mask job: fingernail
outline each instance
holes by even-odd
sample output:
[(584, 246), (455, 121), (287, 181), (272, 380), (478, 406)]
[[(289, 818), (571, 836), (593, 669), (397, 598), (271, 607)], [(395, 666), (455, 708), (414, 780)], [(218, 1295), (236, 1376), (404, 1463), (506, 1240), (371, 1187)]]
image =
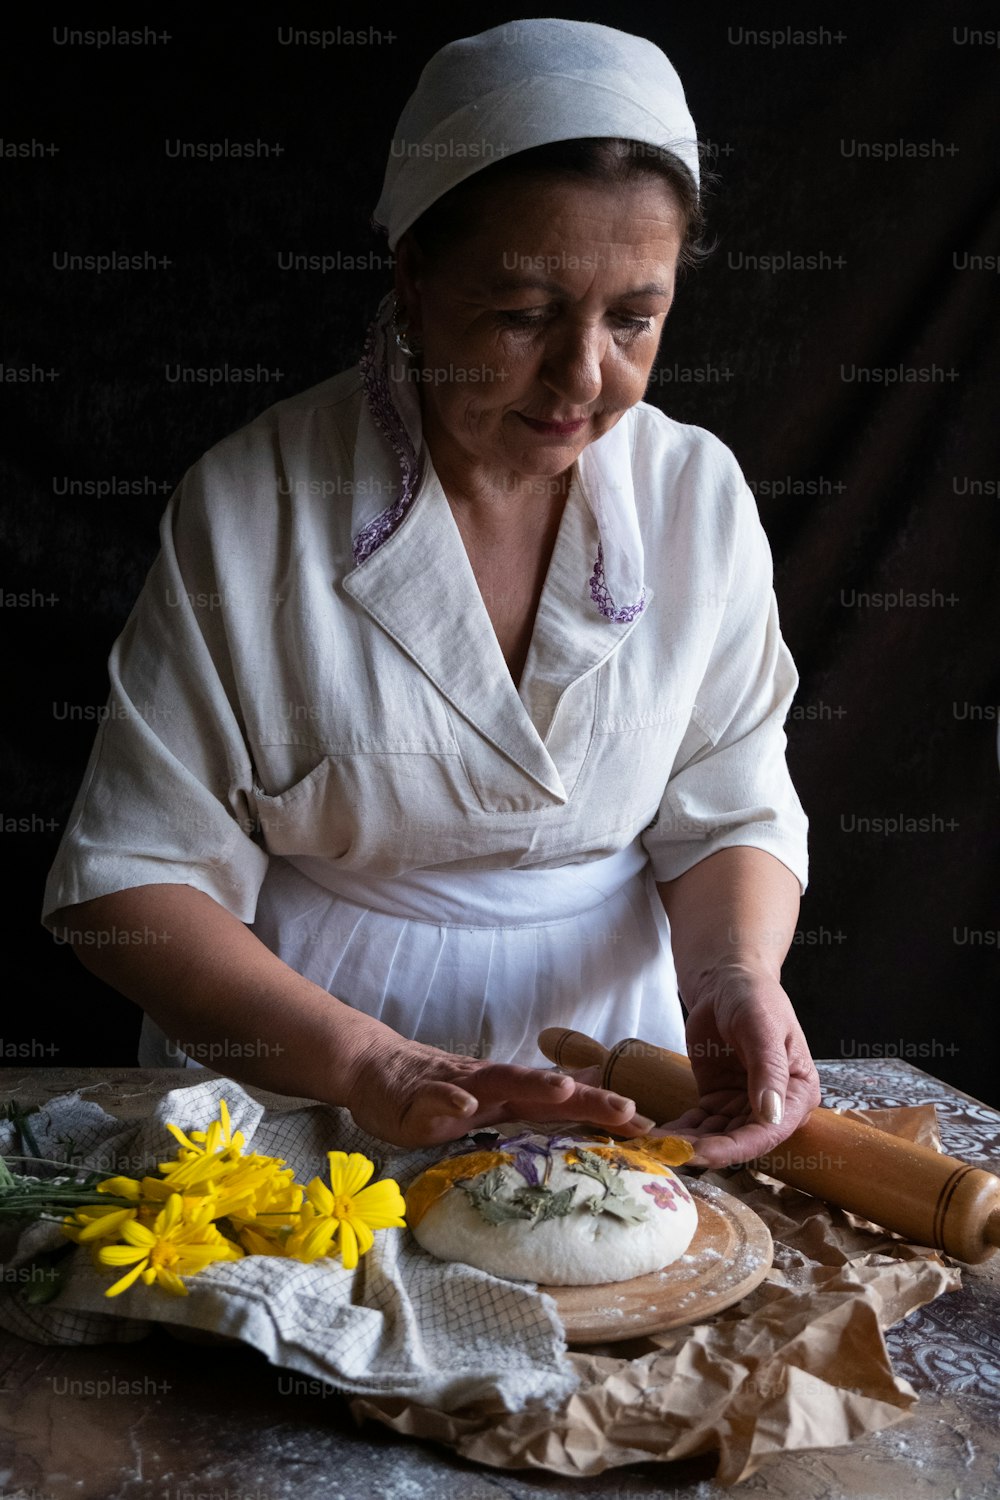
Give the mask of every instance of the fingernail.
[(616, 1110), (624, 1110), (630, 1107), (634, 1107), (634, 1101), (614, 1094), (610, 1094), (608, 1099), (609, 1105)]
[(567, 1079), (568, 1075), (560, 1072), (549, 1071), (544, 1076), (548, 1085), (555, 1087), (561, 1087)]
[(646, 1133), (655, 1127), (655, 1123), (652, 1119), (639, 1114), (634, 1115), (629, 1123), (636, 1126)]
[(777, 1125), (781, 1122), (783, 1113), (783, 1105), (780, 1096), (775, 1089), (766, 1089), (763, 1093), (761, 1103), (761, 1115), (766, 1122)]
[(455, 1114), (462, 1116), (468, 1115), (474, 1112), (477, 1106), (476, 1101), (473, 1097), (466, 1094), (461, 1095), (453, 1095), (451, 1101), (453, 1110)]

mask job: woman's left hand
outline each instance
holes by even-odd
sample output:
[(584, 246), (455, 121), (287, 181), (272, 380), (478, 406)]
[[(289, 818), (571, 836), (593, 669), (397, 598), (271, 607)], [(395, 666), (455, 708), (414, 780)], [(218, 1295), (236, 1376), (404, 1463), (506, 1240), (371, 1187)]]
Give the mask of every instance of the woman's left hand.
[[(691, 1005), (686, 1028), (687, 1048), (700, 1095), (700, 1105), (674, 1120), (658, 1122), (654, 1134), (679, 1134), (691, 1140), (697, 1150), (689, 1165), (716, 1168), (749, 1161), (770, 1151), (786, 1139), (820, 1103), (819, 1077), (789, 997), (774, 976), (737, 969), (709, 975)], [(772, 1091), (781, 1107), (780, 1121), (772, 1123), (767, 1111), (767, 1092)]]

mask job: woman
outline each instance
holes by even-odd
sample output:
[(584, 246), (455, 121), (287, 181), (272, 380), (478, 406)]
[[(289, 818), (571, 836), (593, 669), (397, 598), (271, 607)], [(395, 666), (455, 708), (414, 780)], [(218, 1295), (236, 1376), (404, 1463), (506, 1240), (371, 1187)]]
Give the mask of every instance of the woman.
[(142, 1061), (202, 1060), (251, 1082), (344, 1105), (373, 1133), (401, 1144), (442, 1141), (503, 1118), (583, 1119), (629, 1136), (651, 1125), (588, 1077), (541, 1070), (534, 1038), (545, 1025), (569, 1024), (609, 1042), (632, 1033), (691, 1054), (703, 1106), (675, 1124), (699, 1139), (696, 1161), (719, 1166), (773, 1148), (819, 1100), (815, 1068), (779, 975), (805, 879), (805, 821), (784, 767), (782, 723), (797, 680), (778, 629), (766, 541), (733, 456), (706, 432), (674, 423), (642, 402), (681, 261), (691, 257), (698, 226), (698, 149), (679, 79), (652, 43), (586, 22), (517, 21), (446, 47), (429, 63), (400, 121), (376, 215), (397, 255), (396, 287), (371, 328), (361, 366), (277, 406), (208, 453), (185, 477), (164, 518), (161, 553), (111, 659), (112, 701), (45, 895), (48, 924), (71, 929), (85, 963), (146, 1009)]

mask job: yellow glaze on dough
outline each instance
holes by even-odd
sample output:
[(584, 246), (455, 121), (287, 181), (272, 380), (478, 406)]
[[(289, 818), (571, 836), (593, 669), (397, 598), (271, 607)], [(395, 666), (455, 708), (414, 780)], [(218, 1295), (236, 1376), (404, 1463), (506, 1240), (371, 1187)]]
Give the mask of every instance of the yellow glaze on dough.
[(645, 1170), (651, 1170), (649, 1163), (654, 1162), (670, 1167), (681, 1165), (695, 1155), (695, 1148), (690, 1141), (678, 1136), (664, 1136), (662, 1137), (639, 1137), (627, 1142), (624, 1148), (624, 1154), (634, 1153), (643, 1161)]
[(496, 1151), (481, 1151), (446, 1159), (429, 1168), (417, 1178), (406, 1193), (406, 1219), (411, 1228), (418, 1224), (430, 1207), (457, 1181), (476, 1177), (494, 1167), (509, 1163), (514, 1159), (512, 1153)]
[(574, 1162), (579, 1160), (578, 1152), (581, 1148), (591, 1154), (609, 1161), (618, 1168), (641, 1171), (654, 1175), (670, 1175), (668, 1168), (685, 1163), (694, 1153), (694, 1149), (688, 1141), (678, 1137), (638, 1138), (627, 1142), (604, 1145), (591, 1145), (581, 1142), (566, 1151), (566, 1160)]

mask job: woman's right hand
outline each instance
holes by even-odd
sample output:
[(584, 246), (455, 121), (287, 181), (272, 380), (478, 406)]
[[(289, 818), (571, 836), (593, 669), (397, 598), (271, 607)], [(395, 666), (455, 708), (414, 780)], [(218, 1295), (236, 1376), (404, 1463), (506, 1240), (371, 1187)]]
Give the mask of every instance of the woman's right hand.
[(626, 1138), (647, 1132), (654, 1122), (636, 1115), (634, 1102), (592, 1085), (586, 1073), (574, 1075), (552, 1070), (491, 1062), (448, 1052), (389, 1033), (357, 1057), (345, 1103), (358, 1125), (376, 1137), (406, 1148), (446, 1143), (477, 1129), (508, 1121), (569, 1122), (594, 1125)]

